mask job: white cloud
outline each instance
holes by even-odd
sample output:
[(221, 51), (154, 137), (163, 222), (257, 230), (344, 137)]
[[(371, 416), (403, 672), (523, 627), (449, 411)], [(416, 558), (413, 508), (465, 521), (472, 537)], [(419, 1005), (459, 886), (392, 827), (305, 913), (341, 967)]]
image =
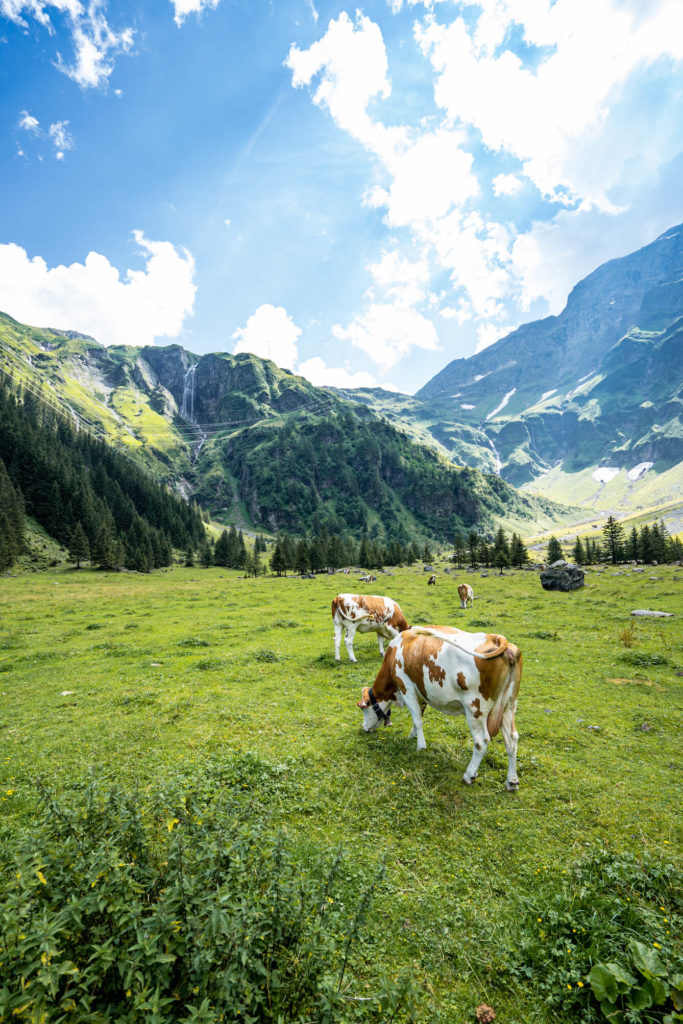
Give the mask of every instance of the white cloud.
[(341, 341), (347, 341), (354, 347), (362, 350), (380, 367), (388, 369), (405, 357), (415, 347), (430, 350), (440, 349), (438, 336), (434, 324), (415, 309), (407, 308), (402, 303), (372, 303), (364, 312), (356, 316), (349, 326), (345, 328), (338, 324), (333, 325), (333, 334)]
[(63, 16), (68, 25), (74, 50), (73, 62), (67, 62), (58, 52), (56, 63), (59, 69), (83, 87), (97, 87), (105, 84), (114, 67), (114, 58), (117, 54), (129, 52), (132, 48), (134, 34), (131, 28), (126, 27), (117, 32), (108, 24), (103, 0), (90, 0), (86, 3), (79, 0), (0, 0), (0, 14), (24, 28), (28, 27), (28, 19), (33, 19), (52, 35), (55, 31), (50, 14)]
[[(467, 124), (479, 131), (487, 148), (506, 152), (522, 160), (524, 172), (544, 195), (568, 206), (581, 201), (615, 212), (607, 192), (623, 171), (624, 161), (640, 152), (642, 140), (613, 129), (624, 85), (632, 74), (660, 59), (683, 59), (683, 34), (680, 30), (680, 5), (670, 0), (653, 1), (642, 14), (612, 0), (542, 0), (521, 4), (514, 0), (480, 0), (481, 15), (474, 31), (459, 17), (446, 27), (431, 19), (416, 28), (416, 37), (436, 73), (435, 99), (452, 121)], [(504, 44), (505, 35), (514, 25), (521, 26), (527, 43), (550, 50), (535, 68), (526, 67), (521, 58)]]
[(55, 155), (58, 160), (63, 160), (65, 151), (73, 149), (75, 145), (74, 139), (67, 129), (69, 124), (69, 120), (56, 122), (50, 125), (49, 130), (49, 135), (55, 147), (56, 152)]
[(28, 131), (33, 134), (37, 134), (40, 132), (39, 121), (25, 110), (21, 112), (18, 123), (18, 127)]
[(327, 110), (341, 129), (347, 132), (371, 151), (389, 156), (405, 137), (404, 130), (386, 127), (372, 120), (367, 110), (369, 103), (376, 98), (387, 98), (391, 92), (386, 51), (380, 27), (358, 11), (355, 26), (346, 12), (342, 12), (337, 20), (331, 19), (325, 35), (307, 50), (301, 50), (295, 45), (291, 46), (285, 65), (293, 72), (292, 85), (296, 88), (311, 84), (313, 79), (320, 75), (319, 84), (313, 94), (313, 103)]
[[(329, 386), (339, 388), (350, 388), (377, 387), (377, 381), (371, 374), (365, 371), (352, 372), (348, 368), (336, 367), (328, 367), (321, 357), (313, 357), (299, 364), (296, 372), (316, 386)], [(385, 389), (388, 385), (382, 385)]]
[(174, 18), (176, 24), (180, 27), (185, 18), (190, 14), (200, 12), (204, 9), (214, 9), (218, 6), (219, 0), (172, 0), (175, 13)]
[(499, 174), (493, 179), (492, 184), (494, 195), (499, 196), (510, 196), (514, 195), (522, 189), (523, 185), (522, 181), (515, 174)]
[(312, 16), (315, 23), (317, 23), (319, 19), (319, 14), (314, 4), (313, 0), (307, 0), (308, 5)]
[(234, 353), (249, 352), (265, 359), (272, 359), (279, 367), (292, 368), (296, 365), (298, 357), (297, 344), (301, 331), (289, 315), (284, 307), (266, 303), (261, 305), (248, 319), (245, 327), (236, 329), (231, 338), (238, 340), (234, 348)]
[(19, 320), (36, 326), (72, 329), (91, 335), (104, 344), (152, 345), (158, 337), (176, 337), (182, 329), (184, 320), (192, 312), (196, 288), (193, 282), (194, 260), (186, 250), (179, 251), (169, 242), (150, 241), (139, 231), (134, 231), (134, 238), (145, 259), (144, 270), (127, 270), (123, 278), (105, 256), (91, 251), (83, 262), (49, 268), (41, 257), (30, 258), (24, 249), (12, 243), (0, 246), (0, 308)]

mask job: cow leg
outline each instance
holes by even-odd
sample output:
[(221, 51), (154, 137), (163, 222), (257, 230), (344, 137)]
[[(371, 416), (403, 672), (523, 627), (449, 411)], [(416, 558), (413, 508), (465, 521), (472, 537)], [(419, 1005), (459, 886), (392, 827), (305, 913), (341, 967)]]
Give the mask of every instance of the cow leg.
[(408, 708), (413, 722), (413, 726), (408, 738), (417, 738), (417, 751), (427, 748), (424, 737), (422, 719), (422, 706), (413, 693), (407, 692), (403, 696), (403, 704)]
[(340, 648), (343, 632), (343, 627), (342, 623), (335, 620), (333, 624), (334, 626), (334, 635), (335, 657), (335, 661), (340, 661)]
[(517, 755), (518, 734), (515, 727), (515, 719), (516, 701), (509, 703), (504, 712), (501, 724), (501, 730), (508, 758), (508, 770), (505, 787), (509, 791), (516, 791), (519, 786), (516, 761)]
[(353, 643), (354, 636), (357, 628), (355, 624), (350, 624), (346, 629), (345, 643), (349, 656), (350, 661), (355, 663), (357, 660), (354, 654)]
[(463, 780), (466, 784), (470, 785), (477, 776), (479, 767), (488, 747), (490, 740), (485, 718), (478, 720), (467, 714), (468, 723), (473, 740), (473, 752), (471, 760), (463, 776)]

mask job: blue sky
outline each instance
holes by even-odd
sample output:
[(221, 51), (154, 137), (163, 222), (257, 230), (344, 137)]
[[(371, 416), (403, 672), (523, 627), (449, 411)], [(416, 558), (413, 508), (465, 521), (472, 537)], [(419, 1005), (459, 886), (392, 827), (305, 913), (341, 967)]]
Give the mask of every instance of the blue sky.
[(640, 247), (683, 218), (683, 28), (679, 0), (488, 0), (467, 4), (444, 0), (372, 0), (360, 9), (329, 0), (187, 0), (109, 3), (80, 0), (0, 0), (0, 308), (23, 322), (83, 331), (106, 344), (182, 344), (194, 352), (252, 350), (323, 384), (389, 387), (412, 393), (453, 358), (469, 355), (525, 321), (561, 311), (571, 286), (601, 263)]

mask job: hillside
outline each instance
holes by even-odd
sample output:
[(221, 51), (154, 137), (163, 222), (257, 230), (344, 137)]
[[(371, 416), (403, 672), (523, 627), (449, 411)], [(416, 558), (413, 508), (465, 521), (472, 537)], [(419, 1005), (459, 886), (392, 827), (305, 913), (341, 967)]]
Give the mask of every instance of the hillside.
[(454, 467), (448, 460), (364, 407), (314, 387), (304, 379), (252, 355), (216, 353), (198, 357), (176, 345), (161, 347), (106, 347), (76, 333), (27, 327), (0, 313), (0, 365), (15, 383), (68, 409), (72, 419), (142, 464), (162, 482), (170, 484), (186, 497), (193, 496), (220, 521), (277, 531), (307, 532), (315, 524), (359, 536), (366, 531), (377, 540), (447, 538), (457, 529), (475, 526), (490, 532), (500, 523), (526, 533), (566, 519), (569, 511), (541, 498), (523, 496), (496, 477)]
[(574, 288), (561, 315), (526, 324), (473, 357), (452, 361), (412, 398), (376, 390), (342, 392), (347, 399), (362, 402), (397, 423), (410, 422), (410, 429), (450, 455), (454, 461), (496, 472), (513, 485), (560, 500), (574, 499), (597, 508), (624, 509), (669, 501), (680, 495), (683, 484), (683, 226), (677, 226), (637, 252), (601, 266)]

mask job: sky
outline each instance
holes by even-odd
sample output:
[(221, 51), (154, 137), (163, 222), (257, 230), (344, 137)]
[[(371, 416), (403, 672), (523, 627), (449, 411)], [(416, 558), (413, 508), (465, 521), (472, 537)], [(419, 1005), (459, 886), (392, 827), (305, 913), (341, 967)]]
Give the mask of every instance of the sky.
[(104, 344), (181, 344), (194, 353), (252, 351), (321, 385), (380, 387), (412, 394), (454, 358), (470, 356), (527, 321), (561, 312), (571, 287), (602, 263), (641, 247), (683, 219), (683, 11), (680, 0), (371, 0), (360, 9), (336, 0), (0, 0), (0, 309), (25, 324), (81, 331)]

